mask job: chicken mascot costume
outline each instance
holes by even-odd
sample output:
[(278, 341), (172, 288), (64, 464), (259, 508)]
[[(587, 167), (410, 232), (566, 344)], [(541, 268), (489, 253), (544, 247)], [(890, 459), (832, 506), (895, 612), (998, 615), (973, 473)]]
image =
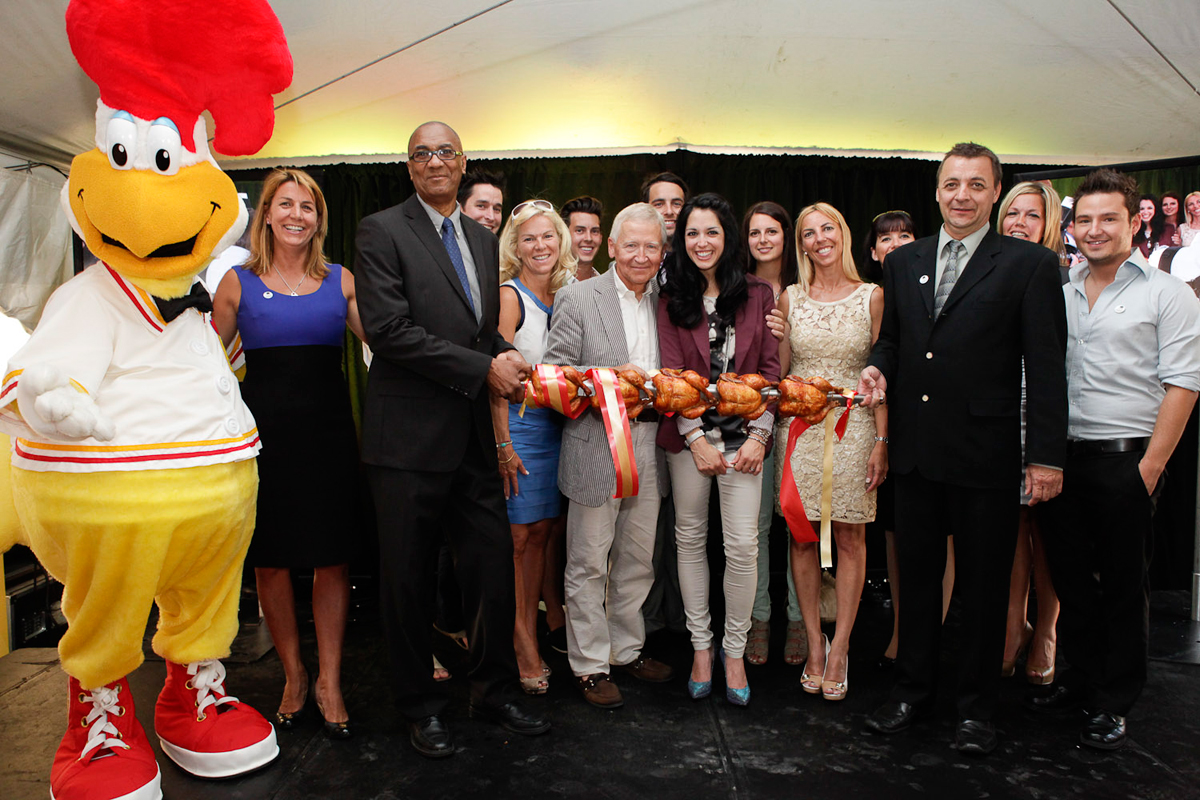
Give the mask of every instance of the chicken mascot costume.
[(154, 727), (166, 755), (188, 773), (207, 778), (229, 777), (264, 766), (279, 754), (272, 724), (226, 691), (222, 663), (236, 634), (242, 565), (255, 522), (258, 433), (211, 318), (211, 303), (195, 276), (245, 229), (247, 214), (233, 183), (210, 154), (204, 109), (215, 123), (214, 149), (229, 155), (253, 154), (269, 139), (274, 125), (273, 96), (291, 84), (292, 64), (280, 23), (265, 0), (72, 0), (65, 16), (70, 44), (80, 66), (100, 86), (94, 149), (75, 157), (62, 201), (74, 229), (100, 261), (55, 291), (30, 341), (11, 357), (0, 394), (0, 421), (13, 438), (11, 488), (23, 535), (44, 567), (64, 584), (62, 609), (69, 624), (58, 651), (69, 680), (67, 727), (51, 769), (51, 795), (58, 800), (161, 798), (159, 768), (145, 732), (137, 720), (126, 676), (143, 662), (142, 640), (153, 602), (160, 612), (152, 649), (166, 661), (166, 681), (155, 706)]

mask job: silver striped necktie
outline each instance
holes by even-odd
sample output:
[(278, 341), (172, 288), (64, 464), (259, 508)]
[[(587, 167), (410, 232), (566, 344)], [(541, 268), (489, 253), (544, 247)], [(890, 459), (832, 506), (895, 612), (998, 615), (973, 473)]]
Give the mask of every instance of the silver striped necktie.
[(945, 267), (935, 292), (933, 311), (935, 321), (940, 315), (945, 303), (952, 291), (958, 276), (959, 260), (966, 247), (958, 240), (951, 240), (947, 245), (948, 255)]

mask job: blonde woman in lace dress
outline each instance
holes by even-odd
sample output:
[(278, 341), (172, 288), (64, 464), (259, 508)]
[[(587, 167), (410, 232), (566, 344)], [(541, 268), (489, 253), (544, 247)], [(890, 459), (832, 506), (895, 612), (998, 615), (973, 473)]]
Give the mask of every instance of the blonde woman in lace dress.
[[(826, 203), (817, 203), (802, 210), (797, 219), (796, 234), (800, 279), (780, 297), (778, 307), (786, 322), (786, 334), (780, 343), (780, 363), (789, 365), (788, 374), (824, 377), (836, 386), (854, 387), (878, 333), (883, 307), (882, 289), (860, 281), (850, 250), (850, 233), (842, 214)], [(844, 438), (834, 445), (832, 531), (837, 551), (837, 614), (833, 639), (825, 638), (820, 629), (819, 597), (821, 578), (816, 542), (791, 547), (791, 566), (810, 645), (801, 688), (830, 700), (843, 700), (848, 690), (848, 646), (863, 587), (866, 561), (865, 524), (875, 518), (877, 489), (887, 472), (886, 409), (876, 411), (856, 410), (850, 416)], [(825, 425), (813, 425), (798, 439), (792, 458), (792, 473), (809, 519), (816, 526), (819, 519)], [(784, 453), (777, 452), (777, 480), (782, 480)], [(785, 444), (785, 431), (775, 441)]]

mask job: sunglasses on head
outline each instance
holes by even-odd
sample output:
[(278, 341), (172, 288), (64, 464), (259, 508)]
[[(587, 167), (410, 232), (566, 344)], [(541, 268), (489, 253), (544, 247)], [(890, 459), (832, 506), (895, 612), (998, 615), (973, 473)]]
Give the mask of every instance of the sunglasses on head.
[(548, 201), (539, 199), (522, 202), (512, 209), (511, 216), (514, 217), (523, 209), (528, 206), (532, 206), (539, 209), (550, 212), (554, 212), (554, 205)]

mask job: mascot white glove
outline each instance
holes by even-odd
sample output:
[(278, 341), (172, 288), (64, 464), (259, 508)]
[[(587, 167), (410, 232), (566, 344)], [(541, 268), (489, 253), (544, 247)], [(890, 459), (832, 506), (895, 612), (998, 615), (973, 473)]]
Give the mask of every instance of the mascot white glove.
[(17, 388), (17, 401), (19, 410), (26, 424), (40, 435), (62, 439), (77, 440), (92, 437), (100, 441), (110, 441), (115, 434), (114, 424), (99, 409), (90, 395), (75, 388), (67, 376), (55, 366), (41, 365), (25, 369), (20, 376)]

